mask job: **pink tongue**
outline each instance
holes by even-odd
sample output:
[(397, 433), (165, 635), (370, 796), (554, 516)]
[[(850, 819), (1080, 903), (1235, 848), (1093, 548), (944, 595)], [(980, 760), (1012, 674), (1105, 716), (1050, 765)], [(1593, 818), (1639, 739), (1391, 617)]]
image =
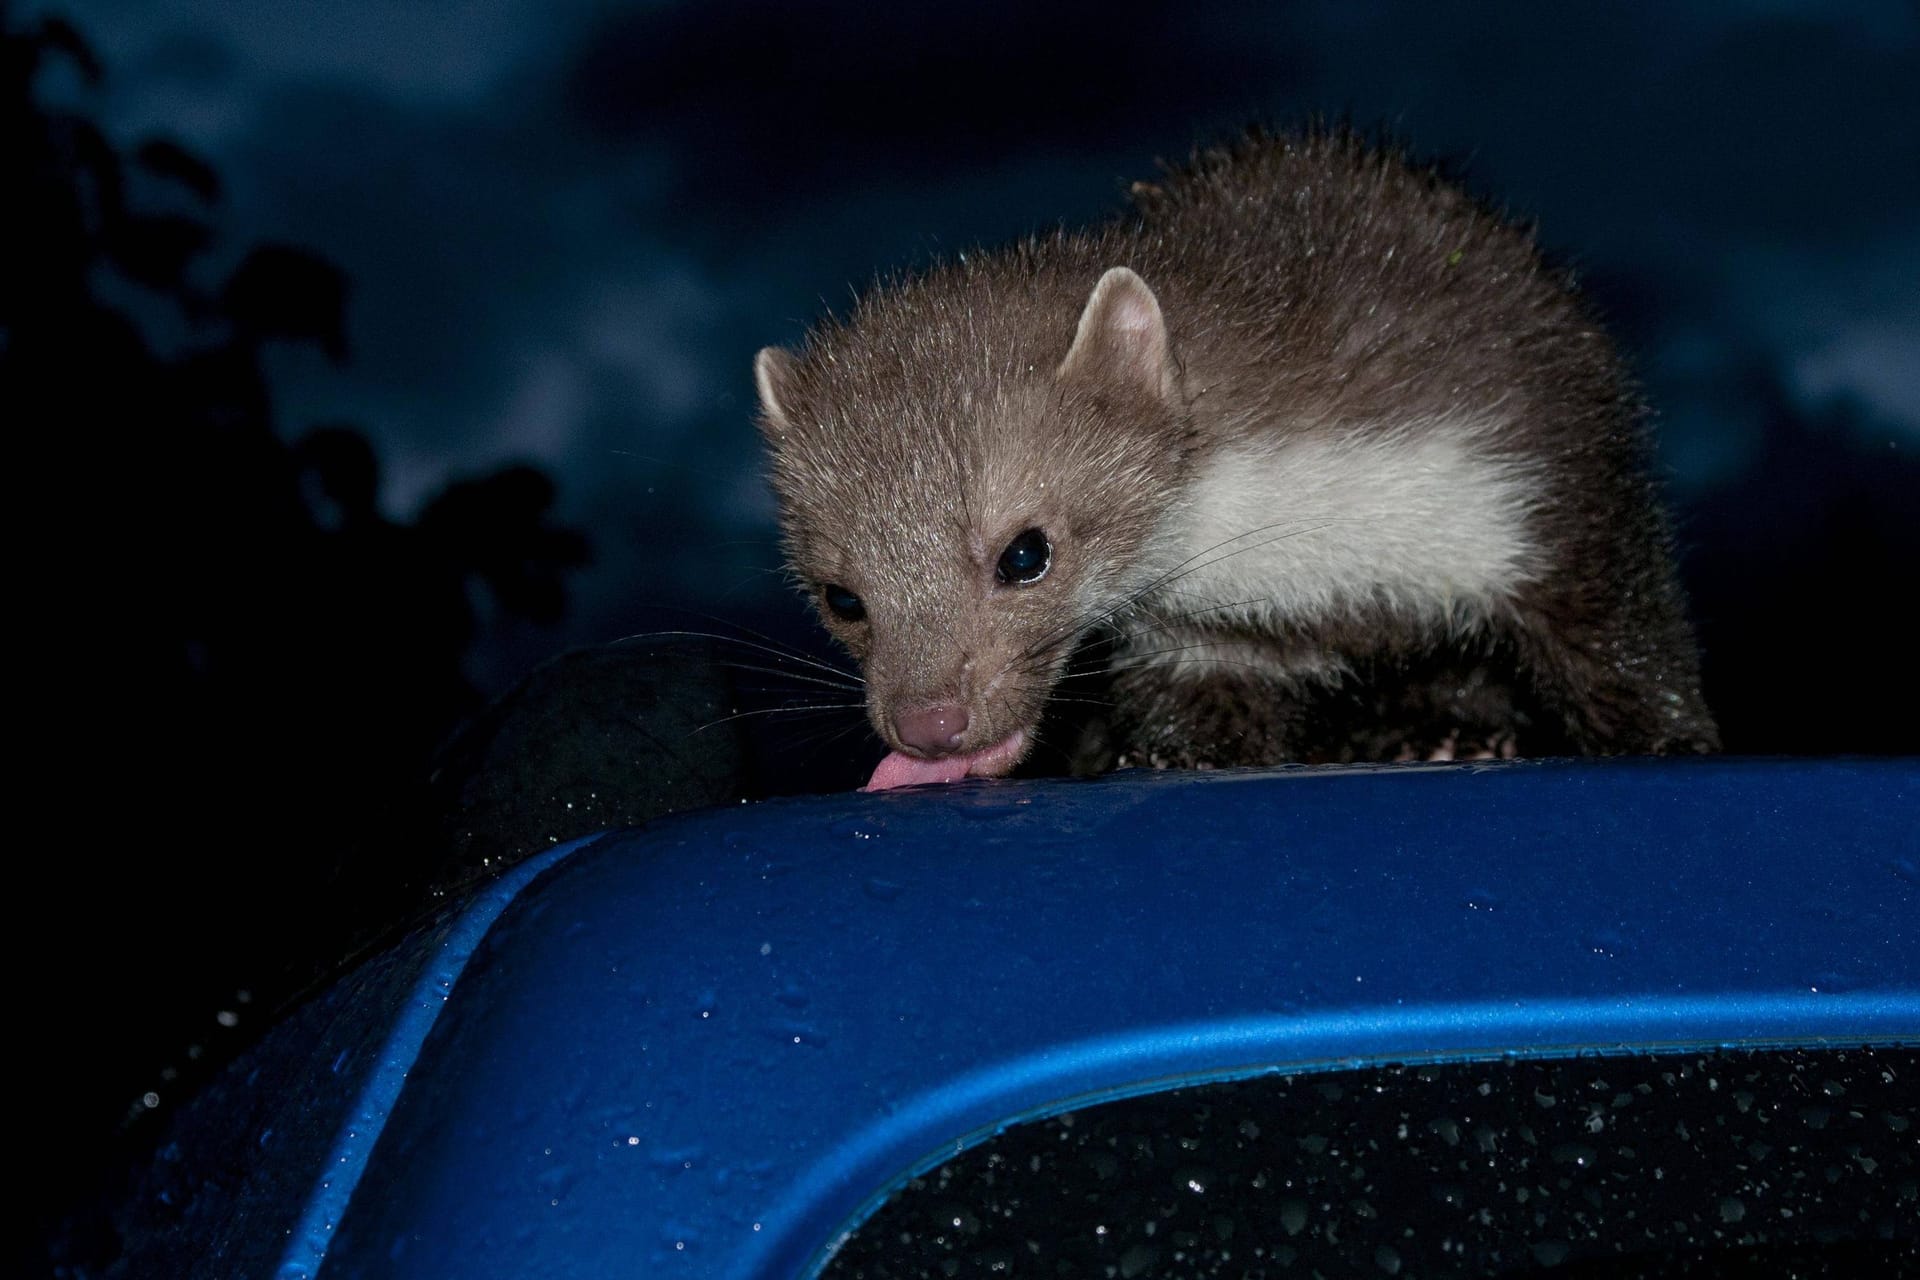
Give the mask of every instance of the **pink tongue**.
[(879, 763), (864, 790), (879, 791), (903, 786), (956, 781), (966, 776), (971, 757), (965, 756), (952, 756), (929, 760), (912, 757), (893, 751)]
[(876, 768), (864, 791), (879, 791), (905, 786), (936, 783), (950, 783), (971, 775), (996, 776), (1007, 772), (1025, 753), (1027, 738), (1026, 731), (1017, 731), (998, 743), (975, 752), (932, 760), (924, 760), (897, 752), (890, 753)]

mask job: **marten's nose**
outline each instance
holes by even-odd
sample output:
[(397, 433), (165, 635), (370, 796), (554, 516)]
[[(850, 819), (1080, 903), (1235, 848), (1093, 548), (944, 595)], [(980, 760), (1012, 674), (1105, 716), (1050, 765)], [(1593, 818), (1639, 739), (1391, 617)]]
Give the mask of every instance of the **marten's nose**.
[(930, 756), (941, 756), (954, 752), (969, 723), (969, 716), (965, 707), (955, 704), (939, 704), (896, 712), (893, 718), (894, 728), (901, 742)]

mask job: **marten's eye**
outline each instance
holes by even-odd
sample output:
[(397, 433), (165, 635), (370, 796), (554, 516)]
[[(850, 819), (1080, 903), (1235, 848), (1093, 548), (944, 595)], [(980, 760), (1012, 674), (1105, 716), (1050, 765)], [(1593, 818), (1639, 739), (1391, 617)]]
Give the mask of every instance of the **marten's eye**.
[(837, 617), (846, 622), (857, 622), (863, 620), (866, 615), (864, 604), (858, 596), (835, 584), (826, 584), (822, 589), (822, 595), (829, 610)]
[(999, 558), (996, 568), (996, 575), (999, 581), (1010, 584), (1029, 584), (1044, 576), (1050, 566), (1052, 549), (1044, 532), (1035, 527), (1018, 534), (1006, 547)]

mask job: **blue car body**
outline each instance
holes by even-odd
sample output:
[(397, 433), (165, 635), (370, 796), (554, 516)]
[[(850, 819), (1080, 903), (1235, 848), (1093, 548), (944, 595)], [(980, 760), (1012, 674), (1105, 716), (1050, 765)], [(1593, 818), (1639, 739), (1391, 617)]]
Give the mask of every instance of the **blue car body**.
[(206, 1274), (280, 1276), (806, 1276), (907, 1179), (1023, 1120), (1188, 1084), (1373, 1064), (1662, 1053), (1690, 1046), (1912, 1046), (1920, 1042), (1920, 765), (1909, 761), (1756, 762), (1695, 760), (1501, 763), (1116, 776), (1085, 782), (1008, 782), (790, 800), (703, 812), (573, 843), (531, 860), (299, 1010), (190, 1108), (142, 1194), (168, 1206), (132, 1237), (134, 1258)]

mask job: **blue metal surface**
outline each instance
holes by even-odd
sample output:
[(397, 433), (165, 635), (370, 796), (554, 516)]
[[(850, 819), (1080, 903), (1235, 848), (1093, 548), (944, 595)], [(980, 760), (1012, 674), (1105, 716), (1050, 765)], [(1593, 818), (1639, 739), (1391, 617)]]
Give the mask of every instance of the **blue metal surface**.
[(576, 842), (530, 860), (476, 892), (460, 911), (436, 918), (301, 1005), (180, 1108), (153, 1163), (139, 1173), (123, 1202), (110, 1210), (123, 1255), (106, 1276), (300, 1279), (317, 1269), (372, 1148), (447, 995), (496, 916), (540, 871), (571, 854)]
[(568, 857), (588, 840), (573, 841), (528, 860), (486, 887), (459, 915), (420, 940), (421, 963), (406, 994), (385, 1008), (389, 1020), (383, 1040), (355, 1078), (353, 1099), (317, 1173), (316, 1181), (288, 1235), (278, 1274), (280, 1280), (302, 1280), (317, 1271), (331, 1244), (334, 1227), (350, 1203), (373, 1146), (400, 1097), (424, 1041), (470, 958), (501, 912), (540, 874)]
[(486, 932), (385, 1114), (363, 1109), (358, 1142), (380, 1136), (329, 1246), (319, 1219), (307, 1262), (324, 1249), (324, 1280), (347, 1276), (803, 1275), (889, 1184), (1011, 1121), (1086, 1099), (1282, 1067), (1709, 1043), (1913, 1043), (1920, 1032), (1920, 764), (1687, 761), (1125, 776), (1088, 783), (972, 784), (930, 792), (834, 797), (709, 812), (589, 844), (532, 881)]

